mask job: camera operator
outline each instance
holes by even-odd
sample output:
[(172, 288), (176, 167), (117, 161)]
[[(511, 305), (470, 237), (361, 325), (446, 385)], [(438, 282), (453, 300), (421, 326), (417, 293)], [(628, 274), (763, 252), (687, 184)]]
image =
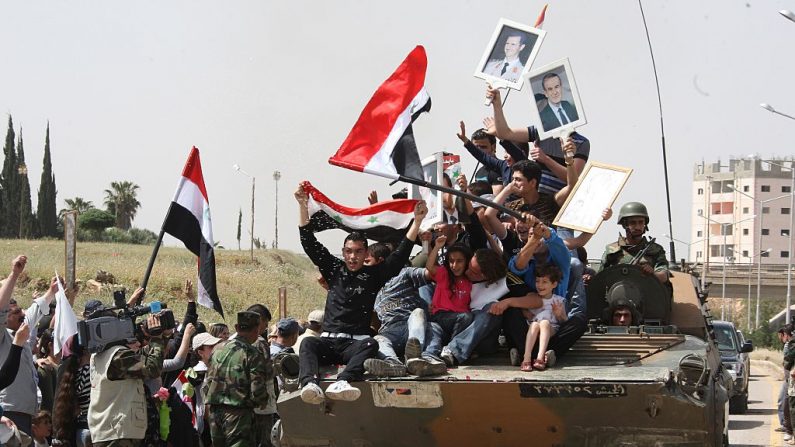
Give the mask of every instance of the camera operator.
[(92, 442), (95, 447), (118, 447), (139, 446), (144, 438), (147, 430), (147, 412), (144, 380), (160, 376), (163, 364), (163, 353), (164, 347), (159, 317), (149, 314), (143, 328), (144, 334), (149, 340), (148, 347), (141, 349), (139, 340), (134, 338), (112, 344), (101, 352), (92, 355), (90, 363), (92, 391), (88, 414), (88, 419)]

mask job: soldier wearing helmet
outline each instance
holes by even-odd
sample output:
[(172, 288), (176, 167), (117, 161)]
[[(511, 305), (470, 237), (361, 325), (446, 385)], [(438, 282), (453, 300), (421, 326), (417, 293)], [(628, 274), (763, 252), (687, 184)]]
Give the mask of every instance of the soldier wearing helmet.
[(607, 245), (602, 258), (601, 270), (619, 264), (630, 264), (635, 256), (645, 249), (645, 252), (637, 264), (645, 274), (652, 275), (663, 284), (670, 284), (668, 262), (666, 258), (666, 253), (663, 247), (645, 238), (644, 233), (648, 231), (649, 216), (645, 205), (639, 202), (628, 202), (621, 207), (618, 217), (618, 224), (625, 229), (625, 236), (620, 236), (617, 242)]

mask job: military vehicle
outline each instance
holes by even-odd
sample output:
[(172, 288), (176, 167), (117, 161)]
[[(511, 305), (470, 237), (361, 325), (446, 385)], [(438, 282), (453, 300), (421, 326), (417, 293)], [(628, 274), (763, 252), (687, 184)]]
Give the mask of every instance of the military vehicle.
[[(732, 380), (723, 369), (710, 324), (711, 317), (697, 282), (690, 274), (676, 272), (672, 278), (673, 298), (668, 289), (633, 265), (621, 265), (610, 268), (593, 277), (588, 287), (589, 329), (567, 354), (545, 371), (523, 372), (510, 364), (507, 351), (477, 359), (437, 377), (376, 379), (353, 383), (363, 392), (357, 402), (328, 401), (321, 405), (305, 404), (297, 392), (282, 392), (277, 405), (281, 420), (274, 430), (275, 444), (281, 446), (515, 446), (728, 446), (728, 398)], [(611, 303), (628, 300), (645, 316), (642, 324), (619, 328), (601, 316)], [(327, 370), (321, 386), (325, 388), (335, 380), (337, 369)]]

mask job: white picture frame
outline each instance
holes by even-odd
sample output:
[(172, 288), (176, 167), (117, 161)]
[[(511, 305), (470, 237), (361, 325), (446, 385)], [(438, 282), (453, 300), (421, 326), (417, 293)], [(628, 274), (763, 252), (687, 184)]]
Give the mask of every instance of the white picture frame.
[(597, 231), (603, 221), (601, 214), (604, 209), (612, 207), (634, 169), (597, 162), (589, 161), (586, 165), (576, 184), (559, 211), (553, 222), (553, 226), (559, 226), (593, 234)]
[[(543, 30), (502, 18), (498, 22), (487, 47), (476, 68), (474, 76), (485, 80), (495, 87), (505, 87), (521, 91), (525, 76), (529, 71), (546, 34)], [(507, 43), (510, 38), (511, 42), (510, 51), (516, 52), (518, 49), (518, 59), (506, 56)], [(510, 63), (507, 59), (513, 59)]]
[[(408, 198), (425, 200), (428, 208), (428, 213), (422, 222), (421, 229), (426, 230), (432, 228), (434, 224), (439, 223), (443, 221), (443, 215), (442, 192), (440, 191), (412, 184), (408, 184)], [(421, 160), (423, 172), (423, 178), (428, 182), (434, 184), (438, 184), (442, 181), (443, 175), (444, 156), (442, 152), (438, 152)]]
[[(569, 59), (564, 58), (529, 72), (526, 77), (531, 99), (531, 113), (536, 123), (540, 139), (567, 137), (578, 127), (587, 124), (587, 120), (577, 87)], [(559, 106), (557, 109), (559, 113), (562, 108), (563, 118), (553, 111), (554, 107), (549, 95), (557, 96)], [(551, 89), (549, 94), (547, 88)], [(569, 122), (563, 124), (564, 120)]]

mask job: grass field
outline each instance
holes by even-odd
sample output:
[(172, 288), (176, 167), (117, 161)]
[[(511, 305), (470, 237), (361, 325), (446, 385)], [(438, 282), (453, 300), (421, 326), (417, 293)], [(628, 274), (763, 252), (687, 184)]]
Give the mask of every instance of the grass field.
[[(274, 317), (278, 319), (278, 287), (287, 287), (287, 314), (303, 319), (314, 308), (323, 308), (326, 293), (316, 282), (317, 270), (305, 256), (282, 250), (255, 250), (255, 261), (251, 261), (249, 251), (216, 250), (217, 289), (229, 324), (235, 324), (235, 313), (254, 303), (264, 303), (271, 311)], [(76, 313), (80, 315), (87, 300), (98, 299), (111, 305), (113, 289), (126, 288), (128, 295), (141, 283), (152, 250), (152, 246), (101, 243), (77, 243), (76, 279), (83, 285), (74, 305)], [(64, 242), (56, 240), (14, 240), (2, 239), (0, 243), (0, 277), (5, 277), (11, 269), (11, 261), (18, 253), (29, 256), (26, 271), (30, 279), (17, 285), (14, 295), (21, 305), (28, 306), (36, 290), (58, 271), (62, 276), (65, 268)], [(146, 302), (157, 300), (167, 303), (175, 312), (176, 317), (181, 320), (186, 304), (182, 291), (184, 280), (191, 279), (196, 282), (196, 258), (183, 247), (161, 247), (147, 289)], [(115, 277), (116, 287), (104, 287), (99, 293), (86, 288), (86, 282), (94, 278), (98, 270), (107, 271)], [(220, 315), (199, 305), (200, 320), (206, 323), (222, 321)]]

